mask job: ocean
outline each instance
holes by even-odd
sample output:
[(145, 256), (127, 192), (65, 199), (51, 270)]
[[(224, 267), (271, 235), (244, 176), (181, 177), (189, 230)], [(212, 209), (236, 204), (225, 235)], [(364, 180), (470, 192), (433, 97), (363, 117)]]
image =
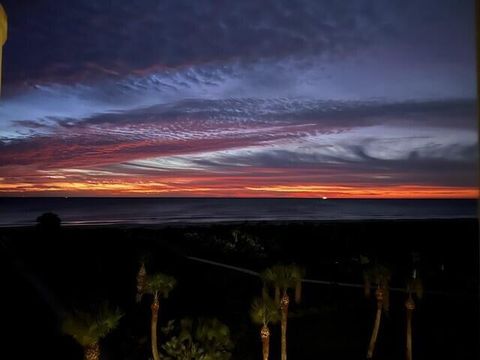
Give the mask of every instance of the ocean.
[(475, 218), (477, 214), (477, 200), (461, 199), (420, 199), (387, 199), (281, 199), (197, 198), (0, 198), (0, 226), (25, 226), (34, 225), (38, 216), (46, 212), (53, 212), (59, 215), (64, 225), (102, 225), (125, 224), (151, 224), (238, 221), (297, 220), (366, 220), (389, 219), (434, 219)]

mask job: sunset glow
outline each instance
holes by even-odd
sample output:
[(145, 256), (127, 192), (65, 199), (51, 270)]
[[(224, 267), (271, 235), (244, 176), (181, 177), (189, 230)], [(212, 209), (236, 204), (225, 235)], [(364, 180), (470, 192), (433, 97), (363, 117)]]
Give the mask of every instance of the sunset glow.
[[(256, 2), (244, 1), (224, 9), (214, 2), (168, 5), (169, 16), (159, 16), (167, 10), (153, 0), (142, 1), (126, 32), (119, 29), (116, 19), (124, 18), (132, 7), (122, 0), (114, 7), (105, 2), (93, 7), (85, 0), (74, 6), (54, 0), (35, 5), (35, 17), (27, 16), (27, 5), (17, 1), (3, 1), (11, 29), (4, 51), (3, 97), (0, 102), (0, 196), (137, 196), (379, 198), (477, 198), (477, 124), (473, 16), (468, 1), (454, 6), (428, 1), (410, 8), (398, 2), (361, 1), (346, 5), (307, 1), (293, 8), (281, 1), (270, 9), (255, 10)], [(51, 21), (52, 9), (63, 14)], [(421, 19), (431, 13), (429, 25)]]
[[(192, 182), (188, 181), (164, 183), (151, 181), (136, 181), (132, 179), (124, 181), (109, 181), (95, 182), (91, 181), (79, 182), (44, 181), (39, 187), (30, 183), (2, 184), (0, 188), (1, 193), (13, 196), (20, 196), (25, 193), (41, 196), (46, 194), (56, 196), (175, 196), (214, 197), (300, 197), (329, 198), (475, 198), (479, 196), (478, 188), (434, 187), (428, 187), (412, 185), (370, 187), (366, 186), (359, 186), (337, 185), (321, 186), (309, 184), (281, 185), (274, 184), (263, 186), (235, 185), (235, 187), (228, 185), (224, 186), (220, 185), (195, 186), (196, 181)], [(216, 179), (210, 179), (208, 183), (214, 183)]]

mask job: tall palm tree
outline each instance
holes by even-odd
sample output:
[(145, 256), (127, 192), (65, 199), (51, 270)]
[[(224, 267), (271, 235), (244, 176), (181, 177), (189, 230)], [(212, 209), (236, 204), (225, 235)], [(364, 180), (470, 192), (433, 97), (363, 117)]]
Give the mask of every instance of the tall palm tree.
[(145, 291), (153, 295), (153, 301), (151, 305), (152, 318), (151, 319), (151, 340), (152, 354), (155, 360), (160, 360), (157, 340), (157, 326), (158, 322), (159, 302), (160, 297), (167, 298), (170, 292), (176, 285), (176, 281), (173, 277), (160, 273), (158, 273), (148, 277), (146, 282)]
[(287, 339), (286, 341), (287, 325), (288, 311), (290, 300), (288, 293), (288, 289), (295, 289), (295, 299), (297, 303), (301, 301), (301, 283), (305, 272), (304, 269), (295, 265), (277, 265), (265, 270), (261, 275), (264, 282), (274, 287), (275, 291), (275, 300), (280, 307), (281, 313), (281, 360), (287, 360)]
[(421, 279), (416, 276), (416, 270), (414, 270), (413, 277), (407, 282), (407, 286), (406, 290), (408, 295), (407, 299), (405, 303), (407, 320), (406, 323), (406, 360), (412, 360), (412, 322), (413, 312), (416, 307), (414, 297), (421, 299), (423, 296), (423, 285)]
[(369, 295), (372, 285), (376, 286), (375, 295), (377, 306), (375, 321), (367, 353), (367, 359), (371, 359), (373, 356), (380, 326), (382, 311), (388, 312), (389, 308), (389, 284), (391, 276), (389, 269), (382, 265), (376, 264), (364, 272), (365, 287), (366, 293), (364, 294)]
[(270, 333), (269, 324), (277, 323), (280, 319), (280, 315), (278, 305), (270, 296), (264, 294), (263, 298), (256, 298), (252, 304), (250, 314), (253, 322), (261, 326), (260, 334), (262, 345), (263, 360), (268, 360), (269, 356)]
[(73, 337), (84, 349), (84, 360), (98, 360), (100, 357), (100, 340), (118, 326), (119, 321), (123, 315), (118, 309), (112, 310), (105, 303), (96, 314), (77, 312), (68, 314), (63, 321), (62, 328), (63, 332)]

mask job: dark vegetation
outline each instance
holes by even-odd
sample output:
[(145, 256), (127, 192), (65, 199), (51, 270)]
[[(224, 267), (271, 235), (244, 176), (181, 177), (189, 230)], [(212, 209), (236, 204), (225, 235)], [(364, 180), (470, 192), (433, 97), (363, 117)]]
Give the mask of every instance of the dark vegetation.
[(47, 212), (39, 216), (36, 221), (37, 221), (37, 225), (36, 225), (38, 229), (44, 232), (54, 232), (59, 230), (61, 225), (61, 221), (60, 217), (56, 214), (51, 212)]
[[(182, 328), (180, 319), (215, 319), (228, 326), (233, 345), (232, 359), (260, 359), (262, 354), (258, 323), (252, 322), (250, 315), (252, 300), (262, 295), (262, 282), (259, 277), (194, 261), (186, 256), (195, 256), (261, 272), (272, 265), (296, 263), (306, 269), (306, 278), (363, 284), (366, 262), (386, 264), (391, 272), (390, 287), (405, 288), (414, 266), (422, 278), (425, 290), (421, 301), (417, 301), (413, 322), (413, 359), (479, 359), (478, 224), (473, 220), (413, 221), (246, 223), (208, 225), (180, 225), (160, 227), (59, 227), (41, 227), (1, 229), (2, 307), (0, 317), (4, 328), (8, 330), (5, 353), (15, 353), (15, 358), (82, 359), (82, 347), (62, 332), (62, 319), (73, 312), (92, 313), (105, 301), (121, 309), (123, 315), (117, 327), (101, 340), (102, 359), (151, 359), (150, 336), (151, 296), (143, 296), (140, 303), (136, 302), (136, 278), (142, 259), (149, 274), (160, 272), (175, 277), (176, 285), (167, 299), (162, 299), (159, 314), (159, 341), (161, 346), (168, 338), (160, 329), (171, 324), (170, 333), (179, 334)], [(303, 302), (295, 304), (292, 291), (288, 320), (288, 354), (291, 359), (364, 359), (366, 355), (377, 305), (374, 296), (366, 300), (363, 288), (303, 283)], [(389, 310), (383, 314), (373, 359), (405, 359), (405, 303), (408, 293), (392, 290), (389, 295)], [(270, 359), (280, 359), (280, 325), (271, 323)], [(178, 344), (170, 343), (173, 354)]]

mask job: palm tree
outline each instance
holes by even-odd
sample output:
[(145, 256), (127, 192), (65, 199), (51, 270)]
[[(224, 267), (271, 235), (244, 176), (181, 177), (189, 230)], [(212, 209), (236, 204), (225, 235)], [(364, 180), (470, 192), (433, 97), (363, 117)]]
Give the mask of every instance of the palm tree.
[(278, 305), (276, 302), (267, 295), (265, 295), (261, 298), (256, 298), (252, 304), (250, 314), (253, 322), (257, 324), (262, 326), (260, 331), (260, 335), (262, 343), (263, 356), (263, 360), (268, 360), (269, 356), (270, 330), (268, 325), (271, 323), (277, 323), (280, 319), (280, 315)]
[(62, 327), (63, 332), (73, 337), (84, 349), (84, 360), (98, 360), (100, 357), (100, 346), (98, 342), (114, 329), (118, 326), (119, 321), (123, 315), (118, 309), (112, 310), (105, 303), (96, 314), (92, 314), (80, 312), (71, 313), (66, 316), (63, 322)]
[(297, 304), (301, 299), (301, 282), (305, 272), (304, 269), (294, 265), (277, 265), (265, 270), (261, 275), (264, 282), (274, 287), (275, 291), (275, 300), (280, 307), (281, 313), (281, 360), (287, 360), (287, 342), (286, 337), (287, 327), (288, 309), (290, 301), (288, 293), (288, 289), (295, 289), (295, 300)]
[[(376, 264), (364, 272), (365, 290), (368, 290), (368, 296), (370, 292), (372, 283), (376, 287), (375, 294), (377, 305), (376, 315), (374, 325), (367, 353), (367, 359), (371, 359), (373, 356), (380, 326), (382, 311), (388, 312), (389, 308), (389, 284), (391, 276), (390, 274), (390, 270), (384, 266)], [(367, 296), (367, 291), (365, 293)]]
[(160, 359), (158, 350), (157, 335), (158, 313), (159, 311), (159, 301), (160, 297), (168, 298), (169, 292), (176, 286), (176, 281), (173, 277), (160, 273), (158, 273), (148, 277), (146, 282), (145, 291), (153, 295), (153, 301), (151, 305), (152, 318), (151, 319), (151, 339), (152, 353), (154, 360), (158, 360)]
[(412, 320), (413, 312), (416, 306), (415, 304), (414, 297), (421, 299), (423, 296), (423, 285), (421, 279), (416, 276), (416, 270), (414, 270), (413, 277), (407, 282), (407, 286), (406, 290), (408, 295), (408, 297), (405, 303), (407, 320), (406, 325), (406, 360), (412, 360)]

